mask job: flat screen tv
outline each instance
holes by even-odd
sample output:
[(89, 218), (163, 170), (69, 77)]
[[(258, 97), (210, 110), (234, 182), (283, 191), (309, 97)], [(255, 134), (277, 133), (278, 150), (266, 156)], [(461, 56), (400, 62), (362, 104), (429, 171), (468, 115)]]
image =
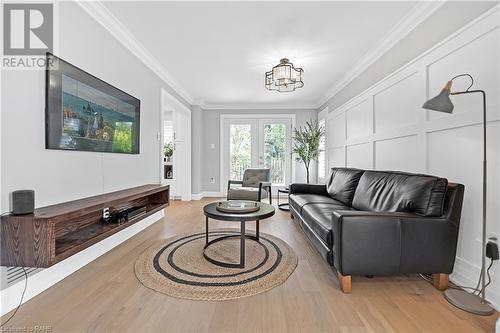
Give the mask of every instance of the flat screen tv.
[(135, 154), (139, 154), (140, 134), (140, 100), (63, 60), (47, 52), (46, 89), (46, 149), (52, 149)]

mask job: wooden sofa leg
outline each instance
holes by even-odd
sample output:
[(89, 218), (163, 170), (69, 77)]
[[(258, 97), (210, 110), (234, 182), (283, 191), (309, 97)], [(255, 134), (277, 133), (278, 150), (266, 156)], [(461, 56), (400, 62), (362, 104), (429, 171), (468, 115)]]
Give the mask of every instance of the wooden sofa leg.
[(338, 272), (338, 276), (340, 287), (343, 293), (351, 293), (352, 289), (351, 278), (350, 274), (349, 276), (344, 276), (339, 273)]
[(434, 274), (432, 275), (433, 279), (433, 284), (436, 289), (441, 290), (446, 290), (448, 287), (449, 278), (448, 274), (447, 274), (437, 273), (439, 274)]

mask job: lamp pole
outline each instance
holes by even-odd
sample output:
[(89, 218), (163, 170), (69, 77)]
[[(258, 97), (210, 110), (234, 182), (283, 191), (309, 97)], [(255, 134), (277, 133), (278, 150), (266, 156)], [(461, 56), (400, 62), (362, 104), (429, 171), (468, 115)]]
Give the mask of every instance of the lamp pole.
[(476, 93), (482, 93), (483, 111), (483, 172), (482, 179), (483, 183), (482, 190), (482, 239), (481, 278), (481, 299), (482, 303), (485, 303), (485, 288), (486, 272), (485, 268), (486, 252), (486, 231), (487, 209), (487, 126), (486, 103), (486, 95), (485, 91), (481, 90), (466, 90), (468, 91), (456, 92), (451, 92), (450, 95), (456, 95)]

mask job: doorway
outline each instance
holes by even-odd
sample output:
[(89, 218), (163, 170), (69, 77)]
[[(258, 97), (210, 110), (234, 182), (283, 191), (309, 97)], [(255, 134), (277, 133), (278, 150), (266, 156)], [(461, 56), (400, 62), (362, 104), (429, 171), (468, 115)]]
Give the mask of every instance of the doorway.
[(160, 183), (170, 185), (170, 195), (172, 199), (191, 200), (191, 110), (179, 102), (165, 90), (161, 88), (160, 136)]
[(224, 195), (227, 191), (227, 183), (229, 179), (236, 180), (241, 180), (245, 169), (252, 168), (269, 168), (271, 172), (271, 180), (273, 189), (286, 187), (292, 181), (291, 134), (295, 119), (293, 115), (247, 115), (243, 116), (227, 115), (221, 115), (221, 144), (222, 150), (221, 191)]

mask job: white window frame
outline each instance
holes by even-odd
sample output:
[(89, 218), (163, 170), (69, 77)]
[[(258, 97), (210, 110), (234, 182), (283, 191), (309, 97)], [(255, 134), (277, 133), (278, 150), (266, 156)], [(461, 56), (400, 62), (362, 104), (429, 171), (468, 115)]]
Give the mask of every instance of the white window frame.
[[(328, 175), (327, 168), (328, 170), (327, 160), (328, 162), (327, 153), (328, 151), (327, 146), (326, 133), (327, 129), (326, 124), (327, 126), (328, 106), (318, 113), (318, 123), (321, 124), (325, 127), (325, 134), (323, 138), (323, 150), (320, 143), (320, 153), (318, 157), (317, 167), (318, 183), (325, 183)], [(320, 165), (323, 165), (323, 175), (321, 175)], [(320, 158), (324, 158), (324, 161), (320, 162)]]

